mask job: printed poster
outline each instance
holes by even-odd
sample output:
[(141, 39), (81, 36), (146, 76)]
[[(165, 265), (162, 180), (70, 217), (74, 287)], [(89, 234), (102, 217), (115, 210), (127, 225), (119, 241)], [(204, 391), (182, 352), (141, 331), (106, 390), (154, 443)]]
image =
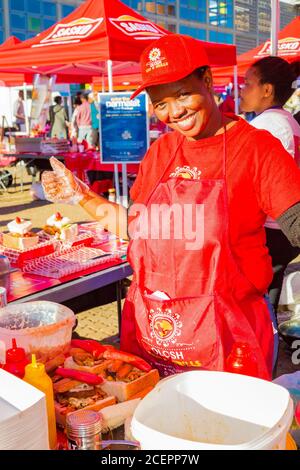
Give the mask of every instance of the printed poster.
[(132, 100), (130, 100), (131, 93), (99, 93), (100, 122), (99, 126), (100, 142), (100, 157), (102, 163), (140, 163), (146, 152), (149, 146), (149, 125), (147, 107), (148, 109), (147, 97), (144, 92)]

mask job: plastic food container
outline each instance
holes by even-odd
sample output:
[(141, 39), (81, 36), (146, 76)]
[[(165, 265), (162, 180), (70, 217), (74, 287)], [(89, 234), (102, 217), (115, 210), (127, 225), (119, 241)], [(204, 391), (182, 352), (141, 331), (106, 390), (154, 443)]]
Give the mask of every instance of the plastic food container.
[(244, 375), (221, 372), (194, 371), (176, 375), (161, 381), (141, 402), (136, 409), (131, 424), (131, 431), (134, 439), (140, 442), (142, 449), (168, 449), (175, 450), (179, 449), (240, 450), (250, 449), (263, 450), (285, 450), (287, 434), (293, 419), (293, 403), (286, 389), (270, 382)]
[(4, 247), (2, 244), (2, 234), (0, 234), (0, 254), (3, 254), (9, 258), (11, 264), (20, 268), (22, 268), (26, 262), (30, 261), (34, 259), (48, 255), (54, 253), (58, 243), (54, 240), (43, 240), (39, 235), (39, 243), (36, 245), (30, 248), (22, 250)]
[(70, 346), (72, 329), (75, 324), (75, 316), (71, 309), (64, 306), (53, 302), (45, 301), (37, 301), (24, 303), (8, 305), (0, 310), (0, 362), (4, 362), (6, 349), (10, 348), (12, 343), (12, 338), (16, 338), (18, 346), (24, 348), (27, 355), (30, 357), (32, 353), (35, 353), (38, 360), (44, 362), (58, 355), (67, 351)]

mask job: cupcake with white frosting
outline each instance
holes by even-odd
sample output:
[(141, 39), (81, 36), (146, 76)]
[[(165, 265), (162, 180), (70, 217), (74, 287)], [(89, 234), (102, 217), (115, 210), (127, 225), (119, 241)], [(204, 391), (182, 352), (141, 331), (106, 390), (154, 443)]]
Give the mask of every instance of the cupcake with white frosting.
[(71, 221), (68, 217), (64, 217), (58, 212), (52, 215), (47, 219), (46, 224), (43, 228), (44, 232), (49, 235), (54, 236), (58, 239), (63, 241), (67, 241), (72, 240), (78, 235), (78, 225), (71, 223)]
[(15, 219), (7, 224), (8, 232), (3, 233), (3, 237), (2, 242), (5, 247), (10, 248), (22, 250), (28, 249), (38, 244), (39, 238), (37, 234), (31, 231), (32, 225), (31, 221), (16, 217)]

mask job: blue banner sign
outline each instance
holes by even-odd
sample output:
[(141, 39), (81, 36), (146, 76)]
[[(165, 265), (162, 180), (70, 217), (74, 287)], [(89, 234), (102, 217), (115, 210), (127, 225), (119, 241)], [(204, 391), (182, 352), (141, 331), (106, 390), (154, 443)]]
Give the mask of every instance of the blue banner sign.
[(147, 107), (147, 97), (145, 93), (140, 94), (134, 100), (130, 100), (131, 93), (99, 93), (100, 113), (100, 123), (99, 127), (101, 163), (139, 163), (144, 156), (149, 146), (149, 127)]

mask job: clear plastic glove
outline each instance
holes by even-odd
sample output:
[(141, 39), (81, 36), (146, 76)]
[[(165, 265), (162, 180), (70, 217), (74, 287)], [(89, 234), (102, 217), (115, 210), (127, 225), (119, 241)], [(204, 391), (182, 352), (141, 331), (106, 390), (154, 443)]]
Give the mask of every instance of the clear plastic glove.
[(90, 188), (79, 179), (59, 161), (55, 158), (51, 156), (50, 163), (53, 171), (45, 171), (42, 175), (42, 183), (46, 199), (50, 201), (50, 202), (59, 203), (78, 204), (83, 198)]

